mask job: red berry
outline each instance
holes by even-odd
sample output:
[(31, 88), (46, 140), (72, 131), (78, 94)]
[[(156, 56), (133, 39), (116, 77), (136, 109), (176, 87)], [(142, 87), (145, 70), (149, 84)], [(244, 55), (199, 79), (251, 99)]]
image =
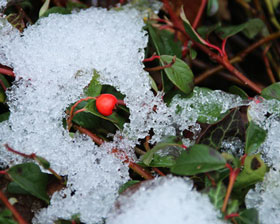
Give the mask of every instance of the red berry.
[(116, 103), (117, 103), (117, 99), (114, 95), (110, 94), (102, 94), (97, 98), (96, 103), (96, 105), (98, 112), (105, 116), (109, 116), (111, 115)]

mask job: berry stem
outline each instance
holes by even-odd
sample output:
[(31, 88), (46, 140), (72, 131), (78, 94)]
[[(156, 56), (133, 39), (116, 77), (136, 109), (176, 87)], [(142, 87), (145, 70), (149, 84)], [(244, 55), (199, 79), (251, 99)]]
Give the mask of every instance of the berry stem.
[(201, 0), (201, 3), (195, 19), (192, 25), (193, 28), (196, 29), (200, 21), (203, 14), (203, 13), (208, 1), (206, 0)]
[(0, 72), (1, 74), (13, 77), (15, 77), (15, 76), (14, 72), (10, 69), (4, 68), (0, 68)]

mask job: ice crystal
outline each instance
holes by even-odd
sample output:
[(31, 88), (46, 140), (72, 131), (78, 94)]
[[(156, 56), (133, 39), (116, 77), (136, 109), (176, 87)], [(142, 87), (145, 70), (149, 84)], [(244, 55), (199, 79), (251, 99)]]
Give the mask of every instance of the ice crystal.
[(126, 193), (119, 198), (117, 205), (107, 221), (108, 224), (120, 224), (133, 223), (138, 224), (142, 223), (151, 224), (157, 223), (166, 224), (174, 223), (179, 224), (198, 223), (203, 224), (216, 223), (214, 224), (225, 223), (218, 219), (219, 212), (215, 210), (212, 204), (211, 204), (207, 195), (203, 195), (195, 191), (191, 180), (177, 177), (161, 177), (159, 178), (142, 184), (136, 192), (130, 193)]

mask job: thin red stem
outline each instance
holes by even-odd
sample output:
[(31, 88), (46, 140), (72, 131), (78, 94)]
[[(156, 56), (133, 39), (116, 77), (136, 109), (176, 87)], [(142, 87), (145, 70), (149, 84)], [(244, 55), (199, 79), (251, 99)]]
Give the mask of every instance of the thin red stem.
[(13, 206), (8, 200), (7, 198), (1, 190), (0, 192), (0, 199), (4, 204), (12, 213), (14, 217), (15, 217), (19, 224), (28, 224), (23, 218), (20, 214)]
[(7, 144), (4, 144), (4, 145), (8, 151), (9, 151), (18, 155), (22, 156), (26, 158), (34, 159), (36, 156), (34, 153), (30, 154), (20, 153), (22, 152), (17, 151), (12, 148)]
[(146, 58), (141, 62), (150, 62), (155, 60), (156, 59), (160, 59), (160, 56), (156, 55), (151, 56), (150, 58)]
[(148, 180), (153, 179), (153, 176), (147, 171), (139, 165), (135, 163), (131, 162), (129, 164), (129, 168), (131, 168), (133, 170), (145, 179)]
[(223, 38), (222, 45), (222, 49), (223, 55), (227, 58), (226, 48), (227, 38), (225, 38), (224, 40)]
[(0, 73), (8, 76), (15, 77), (15, 75), (13, 71), (9, 69), (5, 68), (0, 68)]
[(267, 53), (269, 50), (271, 46), (271, 44), (267, 46), (266, 46), (264, 50), (262, 55), (263, 57), (264, 62), (267, 72), (268, 75), (271, 82), (271, 83), (275, 83), (276, 81), (271, 68), (267, 55)]
[(176, 57), (175, 55), (172, 59), (172, 61), (170, 63), (163, 66), (158, 66), (151, 68), (145, 68), (145, 70), (149, 72), (152, 71), (157, 71), (162, 70), (166, 68), (172, 67), (172, 66), (175, 62), (176, 61)]
[(8, 174), (6, 170), (2, 170), (1, 172), (0, 170), (0, 174), (3, 175), (7, 175)]
[(74, 128), (81, 132), (82, 133), (88, 135), (97, 145), (101, 145), (104, 141), (104, 140), (88, 130), (80, 126), (76, 125), (74, 125)]
[(226, 215), (225, 218), (226, 220), (229, 219), (236, 217), (239, 217), (239, 214), (237, 213), (231, 213), (233, 214)]
[(240, 168), (236, 168), (234, 169), (229, 165), (231, 164), (226, 164), (226, 167), (229, 168), (230, 171), (229, 182), (227, 189), (225, 198), (223, 204), (221, 211), (224, 212), (226, 212), (227, 205), (233, 188), (235, 181), (240, 171)]
[(88, 97), (81, 99), (74, 104), (71, 108), (68, 120), (67, 119), (68, 129), (69, 131), (72, 125), (72, 121), (74, 114), (74, 110), (78, 105), (80, 103), (83, 101), (86, 101), (92, 99), (96, 99), (96, 97)]
[(86, 109), (84, 108), (81, 109), (74, 112), (74, 115), (78, 114), (78, 113), (86, 111)]
[(200, 7), (198, 11), (195, 19), (192, 25), (193, 28), (196, 29), (200, 21), (203, 14), (203, 13), (208, 1), (206, 0), (201, 0), (201, 2)]
[(166, 176), (162, 171), (155, 167), (151, 168), (158, 174), (161, 176)]
[(117, 104), (120, 105), (126, 106), (125, 102), (124, 101), (124, 100), (117, 99)]

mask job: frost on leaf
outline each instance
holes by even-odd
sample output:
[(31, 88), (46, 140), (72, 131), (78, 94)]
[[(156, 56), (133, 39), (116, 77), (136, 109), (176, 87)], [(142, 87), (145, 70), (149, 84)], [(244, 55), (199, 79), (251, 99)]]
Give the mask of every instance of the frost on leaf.
[(150, 224), (159, 223), (163, 224), (178, 223), (176, 224), (195, 223), (202, 223), (200, 224), (214, 223), (219, 224), (224, 222), (218, 219), (219, 212), (211, 204), (207, 195), (203, 195), (192, 189), (193, 185), (191, 180), (182, 178), (168, 176), (170, 177), (162, 177), (142, 184), (136, 191), (134, 190), (126, 192), (118, 199), (118, 203), (113, 212), (110, 216), (107, 221), (108, 224), (124, 224), (128, 223), (143, 224), (141, 223)]

